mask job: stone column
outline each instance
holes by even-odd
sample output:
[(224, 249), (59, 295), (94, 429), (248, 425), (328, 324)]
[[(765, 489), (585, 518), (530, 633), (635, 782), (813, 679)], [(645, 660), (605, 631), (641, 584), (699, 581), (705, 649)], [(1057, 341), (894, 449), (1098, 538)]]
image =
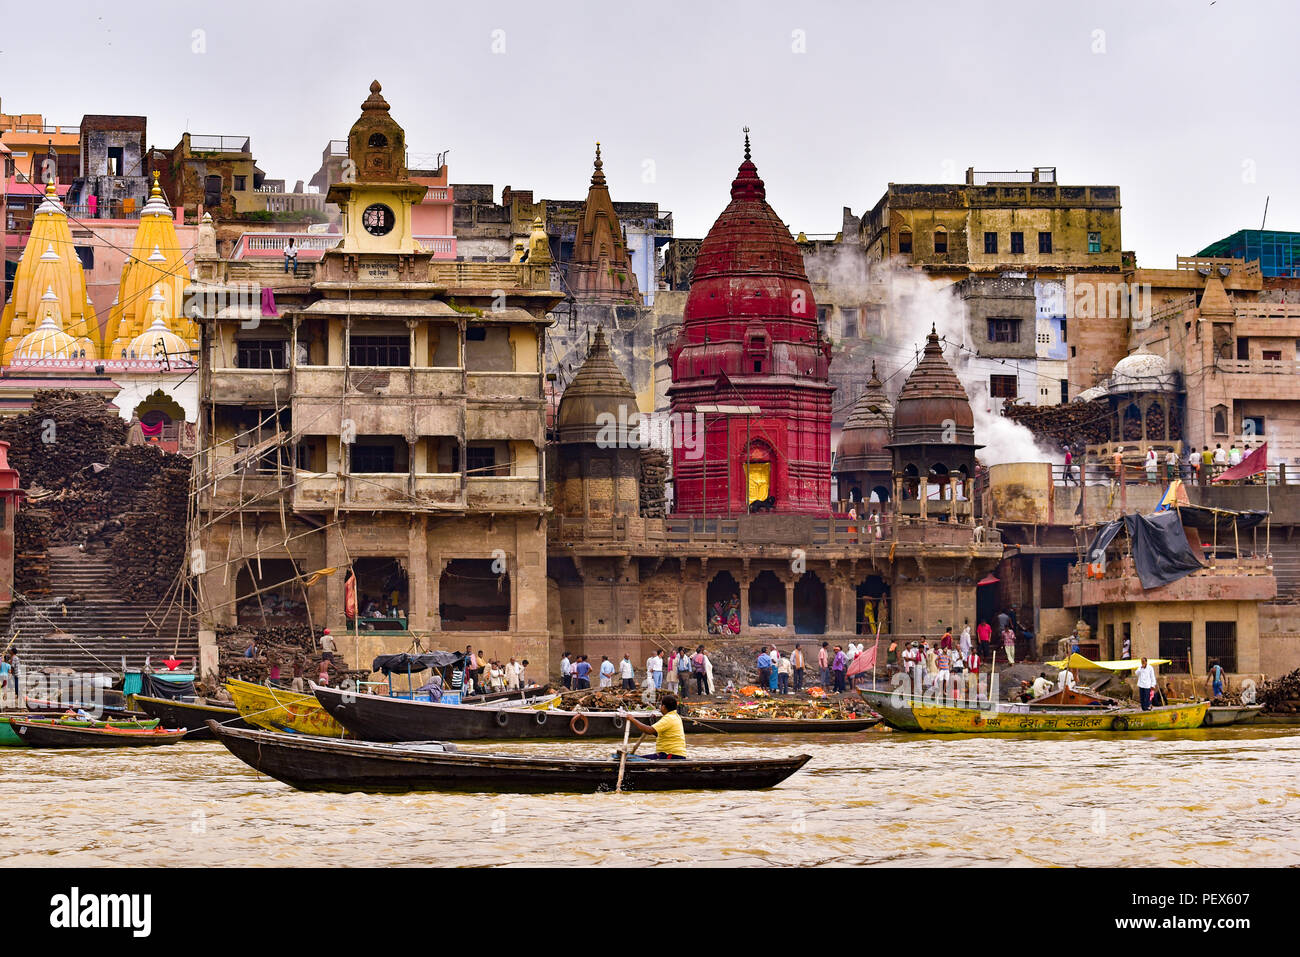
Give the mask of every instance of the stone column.
[(408, 532), (408, 628), (415, 630), (423, 630), (429, 627), (428, 588), (428, 548), (427, 515), (411, 516)]
[(795, 576), (787, 576), (783, 578), (785, 584), (786, 598), (786, 626), (790, 634), (794, 634), (795, 629), (794, 622), (794, 592), (796, 580)]

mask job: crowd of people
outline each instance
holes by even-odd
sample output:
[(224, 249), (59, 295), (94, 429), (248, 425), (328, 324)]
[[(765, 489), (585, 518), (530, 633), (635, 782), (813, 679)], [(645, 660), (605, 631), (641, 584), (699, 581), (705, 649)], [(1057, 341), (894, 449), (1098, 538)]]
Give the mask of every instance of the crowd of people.
[[(642, 687), (650, 694), (667, 691), (687, 700), (693, 684), (696, 694), (715, 694), (712, 663), (701, 644), (693, 652), (685, 647), (676, 647), (666, 656), (656, 650), (646, 660), (643, 672)], [(586, 654), (573, 656), (565, 649), (560, 662), (561, 683), (565, 689), (578, 690), (591, 688), (593, 670), (601, 688), (612, 688), (617, 675), (620, 690), (633, 691), (638, 687), (636, 668), (629, 654), (624, 654), (617, 664), (607, 656), (601, 656), (600, 664), (594, 668)]]
[(512, 657), (504, 663), (497, 659), (488, 657), (481, 648), (476, 654), (468, 644), (464, 656), (464, 677), (463, 688), (466, 695), (519, 690), (527, 686), (526, 670), (529, 664), (529, 660)]
[[(1206, 444), (1199, 451), (1193, 446), (1187, 447), (1185, 455), (1180, 455), (1173, 447), (1163, 448), (1148, 447), (1140, 471), (1148, 484), (1161, 484), (1178, 478), (1189, 484), (1208, 485), (1225, 471), (1236, 466), (1263, 445), (1263, 441), (1253, 448), (1244, 440), (1239, 448), (1236, 442), (1230, 442), (1226, 450), (1220, 442), (1212, 449)], [(1124, 482), (1126, 476), (1125, 447), (1117, 444), (1109, 454), (1109, 466), (1112, 483)], [(1074, 485), (1080, 482), (1073, 449), (1066, 445), (1063, 449), (1063, 485)], [(1234, 481), (1249, 484), (1263, 481), (1262, 474)]]

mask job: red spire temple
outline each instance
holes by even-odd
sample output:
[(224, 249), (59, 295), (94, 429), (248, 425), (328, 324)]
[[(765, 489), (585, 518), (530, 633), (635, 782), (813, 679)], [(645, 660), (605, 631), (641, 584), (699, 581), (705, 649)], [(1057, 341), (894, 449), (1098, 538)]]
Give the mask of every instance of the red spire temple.
[(830, 508), (830, 440), (832, 387), (827, 380), (831, 346), (819, 336), (815, 304), (800, 251), (786, 226), (766, 202), (764, 185), (751, 158), (746, 134), (746, 154), (731, 188), (732, 200), (701, 243), (680, 334), (671, 352), (673, 385), (669, 389), (672, 413), (685, 417), (703, 414), (706, 437), (703, 449), (674, 448), (675, 512), (685, 514), (735, 514), (757, 509), (827, 515)]

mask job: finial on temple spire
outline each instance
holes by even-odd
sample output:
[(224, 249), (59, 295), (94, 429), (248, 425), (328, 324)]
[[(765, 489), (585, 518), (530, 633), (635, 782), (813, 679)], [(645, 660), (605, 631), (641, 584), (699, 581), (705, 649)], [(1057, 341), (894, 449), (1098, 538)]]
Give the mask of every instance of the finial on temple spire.
[(744, 153), (744, 159), (748, 161), (751, 159), (751, 152), (749, 136), (750, 128), (746, 126), (742, 129), (745, 135), (744, 142), (745, 146)]

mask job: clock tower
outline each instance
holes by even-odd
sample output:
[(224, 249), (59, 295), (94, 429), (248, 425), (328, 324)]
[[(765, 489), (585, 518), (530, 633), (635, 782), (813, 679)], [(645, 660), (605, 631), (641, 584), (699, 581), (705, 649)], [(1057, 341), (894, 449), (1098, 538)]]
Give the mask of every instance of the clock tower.
[(404, 131), (391, 116), (389, 105), (381, 94), (381, 86), (377, 80), (370, 85), (370, 96), (362, 103), (362, 114), (352, 127), (348, 137), (348, 160), (343, 169), (342, 181), (331, 185), (327, 197), (328, 201), (337, 204), (343, 210), (343, 240), (338, 249), (351, 253), (420, 253), (412, 232), (412, 207), (423, 200), (426, 187), (410, 180), (407, 168)]

